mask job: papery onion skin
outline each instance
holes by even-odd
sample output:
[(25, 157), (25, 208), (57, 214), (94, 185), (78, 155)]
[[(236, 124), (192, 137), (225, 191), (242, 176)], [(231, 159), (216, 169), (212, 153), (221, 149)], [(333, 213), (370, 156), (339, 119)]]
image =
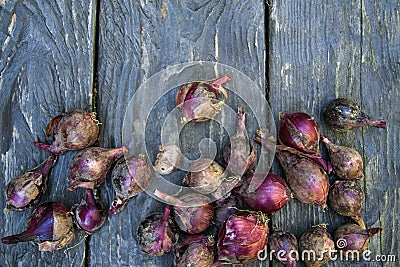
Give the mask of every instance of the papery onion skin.
[(214, 239), (212, 236), (198, 235), (190, 235), (192, 236), (187, 236), (178, 242), (174, 250), (174, 267), (186, 267), (188, 266), (193, 267), (211, 267), (213, 263), (214, 259)]
[(243, 210), (243, 204), (239, 198), (233, 195), (228, 196), (217, 200), (213, 203), (214, 209), (214, 218), (213, 220), (216, 226), (219, 228), (223, 225), (229, 216), (237, 213), (241, 210)]
[(89, 189), (85, 191), (87, 195), (86, 200), (82, 200), (80, 204), (74, 207), (74, 217), (75, 223), (79, 229), (89, 234), (91, 234), (101, 228), (105, 222), (107, 217), (107, 213), (105, 211), (101, 202), (95, 199), (94, 194), (92, 190)]
[[(298, 247), (297, 238), (292, 234), (288, 232), (284, 231), (280, 229), (276, 229), (269, 237), (269, 241), (268, 242), (271, 252), (274, 251), (273, 254), (277, 259), (279, 261), (286, 267), (296, 267), (296, 253), (298, 253)], [(285, 255), (282, 255), (281, 251), (285, 251)]]
[(40, 205), (33, 210), (27, 225), (27, 229), (20, 234), (4, 237), (2, 239), (2, 243), (7, 244), (14, 244), (22, 242), (32, 241), (39, 244), (39, 251), (51, 251), (60, 249), (64, 247), (72, 241), (74, 237), (74, 231), (72, 214), (69, 211), (63, 204), (52, 202), (48, 202)]
[(182, 161), (182, 155), (180, 150), (178, 146), (174, 145), (169, 145), (165, 146), (161, 145), (159, 147), (159, 151), (161, 151), (157, 154), (157, 158), (155, 162), (154, 167), (157, 172), (162, 175), (166, 175), (171, 173), (177, 170), (179, 165)]
[(25, 210), (37, 204), (45, 191), (46, 191), (47, 185), (48, 176), (51, 169), (57, 161), (57, 155), (51, 155), (41, 164), (35, 168), (31, 170), (27, 171), (20, 175), (14, 178), (7, 184), (6, 191), (6, 210), (12, 209), (20, 211)]
[(113, 163), (118, 157), (122, 156), (128, 152), (128, 149), (126, 147), (114, 148), (106, 149), (108, 148), (91, 147), (80, 151), (74, 157), (71, 164), (70, 171), (68, 178), (68, 181), (70, 185), (69, 190), (73, 190), (78, 187), (89, 189), (93, 189), (99, 186), (104, 180), (110, 168)]
[[(277, 175), (272, 173), (255, 173), (246, 179), (241, 186), (233, 189), (232, 193), (240, 197), (242, 201), (249, 205), (252, 209), (263, 212), (268, 213), (273, 213), (279, 211), (291, 198), (291, 193), (284, 179)], [(262, 182), (256, 190), (252, 192), (249, 191), (249, 186), (253, 179), (263, 180)]]
[(95, 117), (95, 113), (90, 113), (82, 110), (76, 109), (57, 116), (51, 119), (51, 120), (46, 127), (46, 136), (54, 136), (54, 141), (52, 145), (41, 143), (37, 141), (34, 142), (35, 146), (54, 154), (61, 154), (68, 150), (79, 150), (91, 146), (97, 141), (99, 134), (99, 123)]
[(118, 160), (111, 173), (111, 179), (115, 195), (114, 199), (109, 209), (109, 214), (115, 214), (123, 210), (125, 206), (129, 201), (131, 199), (141, 193), (149, 184), (151, 180), (151, 171), (150, 166), (145, 159), (144, 155), (140, 154), (141, 155), (135, 156), (123, 157)]
[(189, 165), (188, 172), (185, 177), (184, 180), (192, 189), (202, 194), (207, 194), (215, 192), (224, 180), (225, 176), (223, 167), (213, 160), (209, 159), (202, 158), (194, 161)]
[(329, 103), (329, 105), (325, 108), (323, 112), (325, 120), (327, 121), (330, 127), (338, 131), (347, 131), (358, 128), (366, 126), (371, 126), (379, 128), (386, 128), (386, 121), (381, 119), (377, 119), (370, 116), (363, 112), (356, 102), (350, 99), (338, 98)]
[(236, 264), (245, 264), (257, 260), (259, 252), (264, 249), (268, 239), (268, 220), (263, 212), (257, 212), (243, 211), (239, 213), (231, 215), (220, 229), (218, 236), (217, 251), (218, 249), (218, 262)]

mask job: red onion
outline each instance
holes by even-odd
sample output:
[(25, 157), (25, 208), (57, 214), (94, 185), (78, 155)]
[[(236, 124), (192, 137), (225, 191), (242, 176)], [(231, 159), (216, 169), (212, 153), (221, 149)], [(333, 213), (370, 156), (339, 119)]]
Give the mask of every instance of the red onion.
[(325, 119), (332, 128), (339, 131), (346, 131), (365, 126), (373, 126), (379, 128), (385, 128), (386, 124), (385, 120), (373, 118), (361, 111), (361, 110), (357, 103), (350, 99), (338, 98), (333, 101), (325, 108), (323, 112)]
[(264, 250), (268, 239), (268, 220), (265, 214), (261, 212), (242, 211), (241, 212), (230, 216), (220, 230), (218, 236), (217, 248), (218, 252), (218, 262), (220, 263), (243, 264), (250, 263), (258, 258), (259, 251)]
[(270, 250), (277, 259), (286, 267), (296, 267), (296, 257), (298, 252), (298, 248), (297, 239), (294, 235), (288, 232), (278, 229), (270, 235), (268, 243), (270, 247)]
[(365, 225), (362, 217), (360, 213), (362, 207), (364, 203), (364, 191), (355, 181), (336, 181), (330, 190), (328, 198), (329, 200), (329, 206), (337, 213), (343, 216), (349, 217), (359, 224), (359, 225), (365, 229)]
[(306, 154), (310, 158), (319, 164), (328, 174), (332, 171), (332, 167), (328, 162), (324, 160), (319, 152), (319, 142), (320, 134), (319, 127), (316, 121), (313, 117), (306, 113), (301, 112), (291, 113), (284, 113), (280, 113), (281, 122), (278, 134), (278, 138), (280, 143), (286, 146), (291, 147)]
[(156, 159), (154, 167), (157, 172), (163, 175), (169, 174), (177, 170), (182, 160), (182, 155), (180, 149), (176, 145), (172, 145), (164, 146), (160, 145), (159, 147), (159, 151), (160, 151), (157, 155), (157, 159)]
[(97, 147), (91, 147), (83, 150), (77, 153), (74, 157), (71, 164), (70, 172), (68, 178), (69, 183), (71, 186), (67, 189), (72, 190), (78, 187), (93, 189), (99, 186), (104, 180), (108, 171), (115, 160), (117, 158), (128, 152), (126, 147), (115, 148), (109, 149)]
[(342, 178), (347, 179), (355, 179), (362, 180), (364, 179), (363, 170), (363, 163), (361, 155), (355, 150), (351, 148), (337, 145), (331, 142), (326, 136), (321, 136), (322, 141), (324, 142), (328, 150), (330, 158), (331, 163), (333, 167), (335, 173)]
[(238, 109), (238, 112), (236, 124), (236, 134), (230, 139), (230, 143), (226, 144), (222, 151), (223, 162), (226, 167), (228, 171), (236, 175), (241, 176), (248, 171), (254, 166), (256, 159), (256, 151), (252, 143), (249, 139), (246, 133), (246, 118), (245, 113), (241, 105)]
[(127, 158), (123, 157), (120, 159), (114, 167), (111, 174), (113, 187), (115, 192), (115, 197), (109, 209), (109, 214), (115, 214), (121, 211), (125, 206), (128, 201), (139, 194), (147, 187), (150, 182), (151, 178), (151, 171), (149, 165), (145, 159), (144, 155), (140, 155), (136, 156), (132, 156)]
[(174, 267), (186, 267), (188, 266), (193, 267), (211, 267), (213, 263), (214, 259), (214, 239), (212, 236), (198, 235), (194, 235), (185, 237), (177, 243), (176, 247), (174, 250)]
[(224, 169), (216, 162), (210, 159), (203, 158), (194, 161), (189, 165), (188, 172), (183, 181), (185, 182), (196, 191), (203, 194), (208, 194), (213, 192), (217, 190), (217, 189), (221, 184), (225, 177), (224, 173)]
[(46, 128), (46, 135), (50, 136), (54, 135), (54, 141), (52, 145), (41, 143), (37, 141), (34, 142), (35, 146), (45, 150), (54, 154), (61, 154), (68, 150), (76, 150), (85, 148), (91, 146), (97, 141), (99, 133), (98, 121), (96, 119), (95, 113), (90, 113), (80, 110), (73, 110), (57, 116), (51, 119)]
[(329, 187), (329, 179), (323, 168), (318, 164), (307, 157), (301, 152), (293, 148), (281, 145), (276, 145), (269, 141), (265, 136), (264, 128), (257, 131), (256, 141), (260, 143), (268, 149), (272, 150), (276, 149), (276, 155), (283, 168), (286, 175), (286, 180), (295, 197), (304, 204), (315, 204), (325, 208)]
[[(356, 224), (346, 224), (341, 226), (336, 230), (334, 234), (334, 238), (336, 245), (337, 249), (345, 252), (350, 251), (358, 251), (360, 256), (369, 246), (371, 237), (381, 232), (383, 228), (375, 228), (365, 229)], [(358, 255), (351, 253), (345, 253), (351, 258)]]
[[(284, 179), (275, 174), (271, 173), (256, 173), (251, 176), (247, 178), (241, 186), (233, 189), (232, 193), (239, 196), (245, 203), (249, 205), (252, 209), (261, 211), (267, 213), (273, 213), (281, 209), (291, 198), (291, 194), (289, 189)], [(253, 178), (263, 181), (260, 185), (255, 191), (251, 192), (249, 190), (249, 186)]]
[[(299, 249), (300, 255), (305, 255), (303, 259), (306, 265), (307, 266), (318, 267), (322, 266), (329, 261), (335, 248), (334, 242), (330, 234), (328, 233), (325, 225), (318, 225), (309, 230), (302, 234), (299, 240)], [(306, 251), (311, 253), (303, 253)]]
[(105, 212), (101, 203), (94, 198), (93, 190), (86, 190), (87, 194), (87, 200), (82, 200), (80, 204), (74, 207), (74, 216), (75, 222), (79, 229), (86, 232), (90, 234), (94, 232), (100, 228), (104, 223), (107, 217), (107, 213)]
[(213, 218), (214, 212), (213, 206), (209, 203), (210, 201), (206, 196), (195, 193), (190, 193), (180, 197), (179, 199), (173, 196), (168, 195), (158, 190), (155, 190), (155, 195), (160, 198), (174, 204), (174, 217), (175, 221), (181, 230), (191, 234), (197, 234), (202, 232), (208, 228), (211, 224)]
[(46, 191), (47, 185), (47, 179), (50, 171), (56, 162), (58, 156), (52, 155), (46, 159), (43, 163), (31, 170), (27, 171), (15, 178), (11, 180), (8, 184), (6, 188), (6, 210), (10, 209), (17, 210), (21, 211), (31, 207), (39, 202), (41, 195)]
[(221, 86), (231, 79), (227, 76), (221, 76), (221, 77), (208, 81), (202, 81), (188, 82), (179, 89), (176, 96), (176, 104), (183, 112), (187, 120), (192, 121), (206, 121), (214, 117), (221, 109), (228, 98), (227, 91)]
[(33, 241), (39, 244), (39, 251), (51, 251), (60, 249), (64, 247), (72, 241), (74, 237), (74, 231), (72, 215), (64, 205), (59, 203), (48, 202), (40, 205), (33, 210), (25, 231), (19, 234), (5, 237), (2, 238), (2, 243), (7, 244), (13, 244), (23, 242)]
[(214, 207), (214, 222), (217, 227), (220, 228), (224, 223), (230, 215), (238, 213), (243, 207), (242, 203), (238, 197), (231, 195), (217, 200), (213, 203)]
[(140, 224), (138, 228), (137, 233), (138, 242), (142, 249), (142, 253), (160, 256), (170, 252), (177, 242), (179, 238), (179, 232), (177, 227), (174, 222), (170, 216), (170, 209), (168, 204), (165, 208), (163, 213), (158, 213), (152, 214), (146, 217)]

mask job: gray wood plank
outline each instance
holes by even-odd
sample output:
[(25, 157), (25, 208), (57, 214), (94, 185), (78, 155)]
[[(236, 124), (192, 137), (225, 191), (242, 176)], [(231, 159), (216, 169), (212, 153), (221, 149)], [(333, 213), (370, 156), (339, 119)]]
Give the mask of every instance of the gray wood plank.
[[(363, 130), (364, 145), (364, 153), (366, 164), (365, 174), (366, 178), (366, 209), (367, 213), (366, 224), (372, 227), (383, 227), (383, 233), (375, 239), (380, 239), (380, 243), (374, 240), (370, 247), (372, 260), (378, 255), (396, 255), (398, 261), (400, 256), (399, 243), (399, 228), (398, 224), (400, 207), (399, 203), (400, 195), (400, 182), (398, 178), (399, 162), (399, 153), (397, 148), (399, 143), (399, 120), (397, 115), (399, 111), (400, 73), (400, 3), (396, 1), (364, 1), (362, 12), (362, 47), (363, 55), (361, 67), (361, 79), (362, 107), (368, 113), (376, 117), (381, 117), (387, 119), (387, 130), (372, 128)], [(399, 263), (387, 262), (383, 266), (397, 266)]]
[[(264, 5), (262, 1), (207, 1), (160, 1), (152, 2), (142, 1), (138, 2), (130, 1), (126, 2), (101, 1), (100, 11), (99, 84), (98, 83), (99, 97), (98, 111), (103, 127), (101, 143), (105, 146), (122, 146), (122, 135), (123, 117), (129, 102), (135, 91), (144, 81), (159, 71), (171, 65), (196, 60), (205, 60), (227, 64), (243, 72), (251, 78), (260, 88), (264, 88), (265, 70)], [(124, 211), (109, 218), (107, 224), (97, 233), (90, 238), (90, 265), (119, 266), (172, 266), (172, 254), (160, 257), (143, 256), (135, 240), (137, 224), (148, 214), (155, 211), (161, 211), (164, 205), (143, 193), (128, 204)], [(151, 137), (157, 137), (164, 114), (174, 106), (174, 91), (167, 94), (159, 103), (157, 111), (151, 118), (154, 122), (149, 129), (153, 133)], [(103, 190), (103, 195), (110, 203), (113, 197), (110, 181)], [(149, 141), (150, 154), (154, 157), (159, 143), (157, 138)], [(212, 124), (209, 135), (223, 138), (218, 126)], [(198, 126), (196, 135), (207, 134), (208, 127)], [(197, 151), (197, 144), (193, 146), (182, 144), (184, 149)], [(189, 130), (183, 134), (191, 137), (194, 130)], [(183, 173), (177, 173), (174, 177), (178, 180), (182, 178)], [(269, 266), (267, 261), (256, 266)], [(157, 94), (156, 89), (148, 94)], [(196, 152), (192, 152), (191, 156), (196, 156)], [(141, 118), (139, 112), (136, 117)]]
[[(1, 155), (0, 172), (2, 177), (1, 192), (5, 191), (5, 187), (12, 178), (42, 162), (49, 155), (33, 146), (33, 142), (35, 138), (45, 141), (45, 128), (50, 118), (70, 109), (78, 108), (90, 110), (92, 88), (94, 21), (94, 1), (59, 1), (50, 3), (42, 1), (1, 1), (0, 8), (0, 117), (0, 151)], [(27, 243), (12, 245), (0, 244), (0, 266), (78, 266), (83, 265), (85, 254), (83, 241), (76, 247), (51, 253), (40, 253), (37, 246)], [(66, 189), (69, 164), (74, 153), (69, 152), (60, 157), (51, 174), (48, 192), (41, 201), (60, 201), (69, 207), (73, 204), (78, 203), (83, 194), (81, 190), (70, 192)], [(31, 210), (21, 212), (0, 212), (1, 227), (0, 232), (1, 237), (23, 231)], [(78, 234), (70, 247), (78, 243), (84, 236)], [(0, 199), (1, 210), (5, 207), (5, 198), (3, 192)]]

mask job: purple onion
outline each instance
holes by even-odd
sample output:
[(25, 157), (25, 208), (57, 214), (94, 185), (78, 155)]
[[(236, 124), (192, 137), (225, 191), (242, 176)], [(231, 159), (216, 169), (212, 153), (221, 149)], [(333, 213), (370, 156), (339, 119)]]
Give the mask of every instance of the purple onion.
[(69, 190), (73, 190), (78, 187), (89, 189), (93, 189), (99, 186), (104, 180), (108, 171), (115, 160), (119, 157), (127, 153), (128, 151), (126, 147), (114, 148), (109, 149), (97, 147), (89, 147), (77, 153), (74, 157), (71, 164), (70, 171), (68, 178), (68, 181), (70, 185)]
[[(239, 196), (241, 200), (251, 207), (252, 209), (260, 211), (267, 213), (272, 213), (276, 212), (282, 208), (291, 198), (291, 193), (284, 179), (275, 174), (271, 173), (256, 173), (246, 179), (241, 186), (233, 189), (232, 193)], [(262, 181), (259, 187), (254, 191), (249, 191), (250, 182), (254, 179)]]
[(221, 77), (208, 81), (202, 81), (188, 82), (179, 89), (176, 96), (176, 106), (180, 108), (188, 121), (207, 121), (217, 115), (228, 98), (227, 91), (221, 86), (231, 79), (227, 76), (221, 76)]
[(180, 149), (176, 145), (172, 145), (164, 146), (160, 145), (159, 147), (159, 151), (160, 151), (157, 155), (157, 159), (156, 159), (154, 167), (157, 172), (163, 175), (169, 174), (177, 170), (182, 160), (182, 155)]
[(132, 156), (127, 158), (123, 157), (119, 159), (117, 163), (114, 167), (111, 174), (113, 187), (115, 192), (115, 197), (108, 212), (111, 214), (115, 214), (119, 212), (124, 208), (128, 201), (142, 192), (147, 187), (150, 182), (151, 178), (151, 172), (150, 167), (142, 154), (137, 156)]
[(60, 249), (64, 247), (72, 241), (74, 237), (74, 231), (72, 215), (64, 205), (59, 203), (48, 202), (40, 205), (34, 209), (30, 217), (26, 230), (19, 234), (5, 237), (2, 238), (2, 243), (7, 244), (15, 244), (21, 242), (25, 242), (32, 241), (39, 244), (39, 251), (51, 251)]
[(238, 112), (236, 124), (236, 134), (230, 139), (230, 143), (226, 144), (222, 151), (223, 164), (225, 165), (228, 171), (236, 175), (241, 176), (248, 171), (254, 166), (256, 159), (256, 151), (252, 143), (246, 134), (246, 118), (245, 113), (242, 107), (239, 107)]
[(80, 229), (85, 232), (90, 234), (94, 232), (100, 228), (104, 223), (107, 217), (107, 213), (105, 212), (101, 203), (95, 199), (92, 189), (86, 190), (87, 196), (86, 200), (82, 200), (81, 203), (74, 208), (74, 215), (75, 223), (78, 227)]
[(138, 242), (142, 249), (142, 253), (149, 254), (156, 256), (160, 256), (165, 254), (171, 251), (177, 242), (179, 238), (179, 233), (178, 229), (176, 225), (170, 216), (170, 209), (168, 204), (165, 208), (163, 213), (158, 213), (152, 214), (146, 217), (140, 224), (138, 228), (137, 233)]
[(273, 255), (286, 267), (296, 267), (296, 256), (298, 252), (298, 248), (297, 239), (294, 235), (288, 232), (278, 229), (277, 229), (270, 235), (268, 243), (270, 247), (270, 251), (273, 251)]
[(193, 267), (211, 267), (213, 263), (214, 259), (214, 239), (212, 236), (198, 235), (193, 235), (191, 236), (187, 236), (178, 242), (174, 251), (174, 267), (186, 267), (188, 266)]
[(214, 209), (214, 221), (215, 225), (219, 228), (223, 225), (229, 216), (238, 213), (242, 208), (243, 210), (243, 205), (239, 198), (233, 195), (228, 196), (217, 200), (213, 203)]
[(224, 169), (216, 162), (210, 159), (203, 158), (194, 161), (189, 165), (188, 172), (183, 181), (187, 183), (194, 190), (202, 194), (207, 194), (215, 192), (221, 184), (225, 178)]
[(27, 171), (15, 178), (11, 180), (8, 184), (6, 188), (6, 209), (9, 209), (21, 211), (31, 207), (37, 204), (45, 191), (46, 191), (49, 172), (56, 162), (58, 156), (52, 155), (46, 159), (43, 163), (31, 170)]
[(76, 150), (85, 148), (91, 146), (97, 141), (99, 134), (99, 129), (98, 124), (100, 123), (96, 120), (95, 113), (91, 113), (77, 109), (65, 113), (52, 118), (46, 127), (46, 136), (54, 136), (54, 141), (52, 145), (41, 143), (37, 141), (34, 142), (35, 146), (45, 150), (54, 154), (61, 154), (68, 150)]

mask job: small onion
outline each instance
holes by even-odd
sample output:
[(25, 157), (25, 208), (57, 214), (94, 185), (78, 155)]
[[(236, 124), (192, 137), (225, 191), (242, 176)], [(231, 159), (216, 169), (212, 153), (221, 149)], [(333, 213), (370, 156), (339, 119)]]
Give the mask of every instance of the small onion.
[(356, 182), (347, 180), (348, 181), (336, 181), (330, 190), (328, 198), (329, 200), (329, 206), (337, 213), (343, 216), (349, 217), (352, 219), (363, 228), (365, 229), (365, 225), (362, 217), (360, 213), (362, 207), (364, 203), (364, 191)]
[(213, 263), (214, 259), (214, 239), (212, 236), (198, 235), (191, 236), (187, 236), (178, 242), (174, 251), (174, 267), (211, 267)]
[(137, 233), (138, 242), (142, 249), (142, 253), (149, 254), (156, 256), (160, 256), (165, 254), (171, 251), (177, 242), (179, 238), (179, 233), (178, 229), (176, 225), (170, 216), (170, 211), (169, 204), (165, 206), (164, 213), (155, 213), (148, 216), (141, 222), (138, 228)]
[(97, 141), (99, 134), (99, 123), (96, 119), (95, 113), (91, 113), (80, 110), (73, 110), (57, 116), (51, 119), (46, 128), (46, 136), (54, 136), (54, 141), (52, 145), (41, 143), (37, 141), (34, 142), (35, 146), (45, 150), (54, 154), (61, 154), (68, 150), (76, 150), (85, 148), (91, 146)]
[(270, 250), (277, 259), (286, 267), (296, 267), (296, 255), (298, 255), (298, 249), (297, 238), (292, 234), (282, 230), (278, 229), (273, 231), (269, 238), (268, 245), (269, 243)]
[(178, 146), (174, 145), (162, 146), (161, 144), (159, 147), (159, 151), (161, 151), (157, 154), (157, 158), (154, 165), (155, 170), (159, 173), (163, 175), (169, 174), (177, 170), (182, 160), (182, 155), (180, 150)]
[(176, 106), (180, 108), (188, 121), (207, 121), (217, 115), (228, 98), (227, 91), (221, 86), (231, 79), (227, 76), (223, 76), (210, 81), (202, 81), (188, 82), (179, 89), (176, 96)]
[(77, 153), (74, 157), (71, 164), (70, 171), (68, 178), (68, 181), (70, 185), (69, 190), (73, 190), (78, 187), (93, 189), (99, 186), (104, 180), (108, 171), (115, 160), (117, 158), (128, 152), (127, 147), (113, 148), (109, 149), (97, 147), (89, 147)]
[(357, 103), (349, 99), (339, 98), (334, 100), (325, 108), (323, 112), (325, 119), (332, 128), (339, 131), (346, 131), (365, 126), (371, 126), (379, 128), (385, 128), (386, 124), (385, 120), (373, 118), (361, 111), (361, 110)]
[(39, 244), (39, 251), (52, 251), (60, 249), (64, 247), (74, 239), (74, 231), (72, 215), (64, 205), (59, 203), (48, 202), (40, 205), (34, 209), (31, 215), (25, 231), (19, 234), (5, 237), (2, 238), (2, 243), (7, 244), (13, 244), (21, 242), (33, 241)]
[(6, 190), (6, 210), (10, 209), (15, 210), (21, 211), (31, 207), (37, 204), (45, 191), (46, 191), (49, 172), (56, 162), (58, 156), (52, 155), (46, 159), (43, 163), (31, 170), (27, 171), (11, 180), (7, 185)]

